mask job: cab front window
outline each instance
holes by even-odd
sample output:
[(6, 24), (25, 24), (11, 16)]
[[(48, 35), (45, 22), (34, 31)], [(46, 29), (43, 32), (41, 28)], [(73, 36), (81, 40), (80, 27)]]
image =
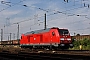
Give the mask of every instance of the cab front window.
[(65, 29), (58, 29), (59, 34), (61, 35), (65, 35), (69, 34), (69, 31)]

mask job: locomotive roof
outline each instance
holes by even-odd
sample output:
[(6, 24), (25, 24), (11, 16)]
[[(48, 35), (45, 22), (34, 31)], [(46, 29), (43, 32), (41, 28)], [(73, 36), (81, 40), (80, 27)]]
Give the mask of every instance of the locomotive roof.
[(44, 29), (32, 31), (25, 33), (25, 35), (32, 34), (34, 34), (43, 32), (47, 32), (52, 28), (48, 28)]
[(57, 27), (51, 27), (53, 28), (49, 28), (38, 30), (27, 32), (23, 35), (26, 35), (31, 34), (35, 34), (43, 32), (47, 32), (51, 29), (60, 29)]

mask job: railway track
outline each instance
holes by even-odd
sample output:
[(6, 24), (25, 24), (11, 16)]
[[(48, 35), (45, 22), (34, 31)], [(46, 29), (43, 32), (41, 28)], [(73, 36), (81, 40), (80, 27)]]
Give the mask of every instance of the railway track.
[(48, 50), (36, 49), (38, 50), (34, 49), (33, 50), (29, 49), (24, 49), (17, 47), (19, 48), (9, 47), (3, 47), (5, 48), (0, 48), (0, 59), (4, 60), (2, 59), (7, 60), (8, 58), (8, 60), (12, 59), (11, 60), (15, 59), (19, 60), (24, 59), (24, 60), (31, 59), (36, 59), (43, 60), (41, 59), (45, 60), (56, 59), (69, 60), (89, 60), (90, 58), (90, 51), (86, 50), (63, 50), (65, 51), (59, 50), (61, 51), (55, 50), (57, 51), (53, 50)]
[(34, 59), (35, 60), (36, 59), (43, 60), (41, 59), (45, 60), (56, 59), (60, 59), (65, 60), (63, 59), (68, 60), (89, 60), (90, 58), (90, 56), (76, 55), (63, 54), (49, 53), (32, 53), (20, 52), (16, 53), (4, 52), (0, 52), (0, 57), (11, 59), (18, 59), (19, 60), (24, 59), (25, 60), (30, 59)]

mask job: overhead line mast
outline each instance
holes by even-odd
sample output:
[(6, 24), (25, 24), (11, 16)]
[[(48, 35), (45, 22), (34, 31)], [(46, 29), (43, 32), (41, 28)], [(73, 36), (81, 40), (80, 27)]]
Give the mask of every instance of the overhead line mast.
[(46, 12), (45, 15), (45, 28), (43, 29), (46, 29)]

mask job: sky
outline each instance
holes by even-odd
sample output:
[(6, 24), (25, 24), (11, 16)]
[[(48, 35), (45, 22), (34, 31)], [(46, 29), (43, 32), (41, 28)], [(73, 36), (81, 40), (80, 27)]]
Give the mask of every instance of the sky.
[(22, 34), (30, 31), (44, 29), (44, 23), (45, 17), (44, 17), (46, 13), (46, 18), (47, 28), (55, 27), (64, 28), (69, 30), (71, 36), (72, 35), (73, 37), (74, 33), (77, 34), (83, 35), (90, 34), (90, 9), (89, 4), (90, 6), (90, 0), (0, 0), (0, 29), (3, 29), (3, 38), (4, 40), (8, 40), (8, 35), (10, 38), (10, 33), (12, 33), (11, 35), (11, 39), (17, 39), (18, 24), (15, 23), (19, 23), (19, 39), (21, 35)]

